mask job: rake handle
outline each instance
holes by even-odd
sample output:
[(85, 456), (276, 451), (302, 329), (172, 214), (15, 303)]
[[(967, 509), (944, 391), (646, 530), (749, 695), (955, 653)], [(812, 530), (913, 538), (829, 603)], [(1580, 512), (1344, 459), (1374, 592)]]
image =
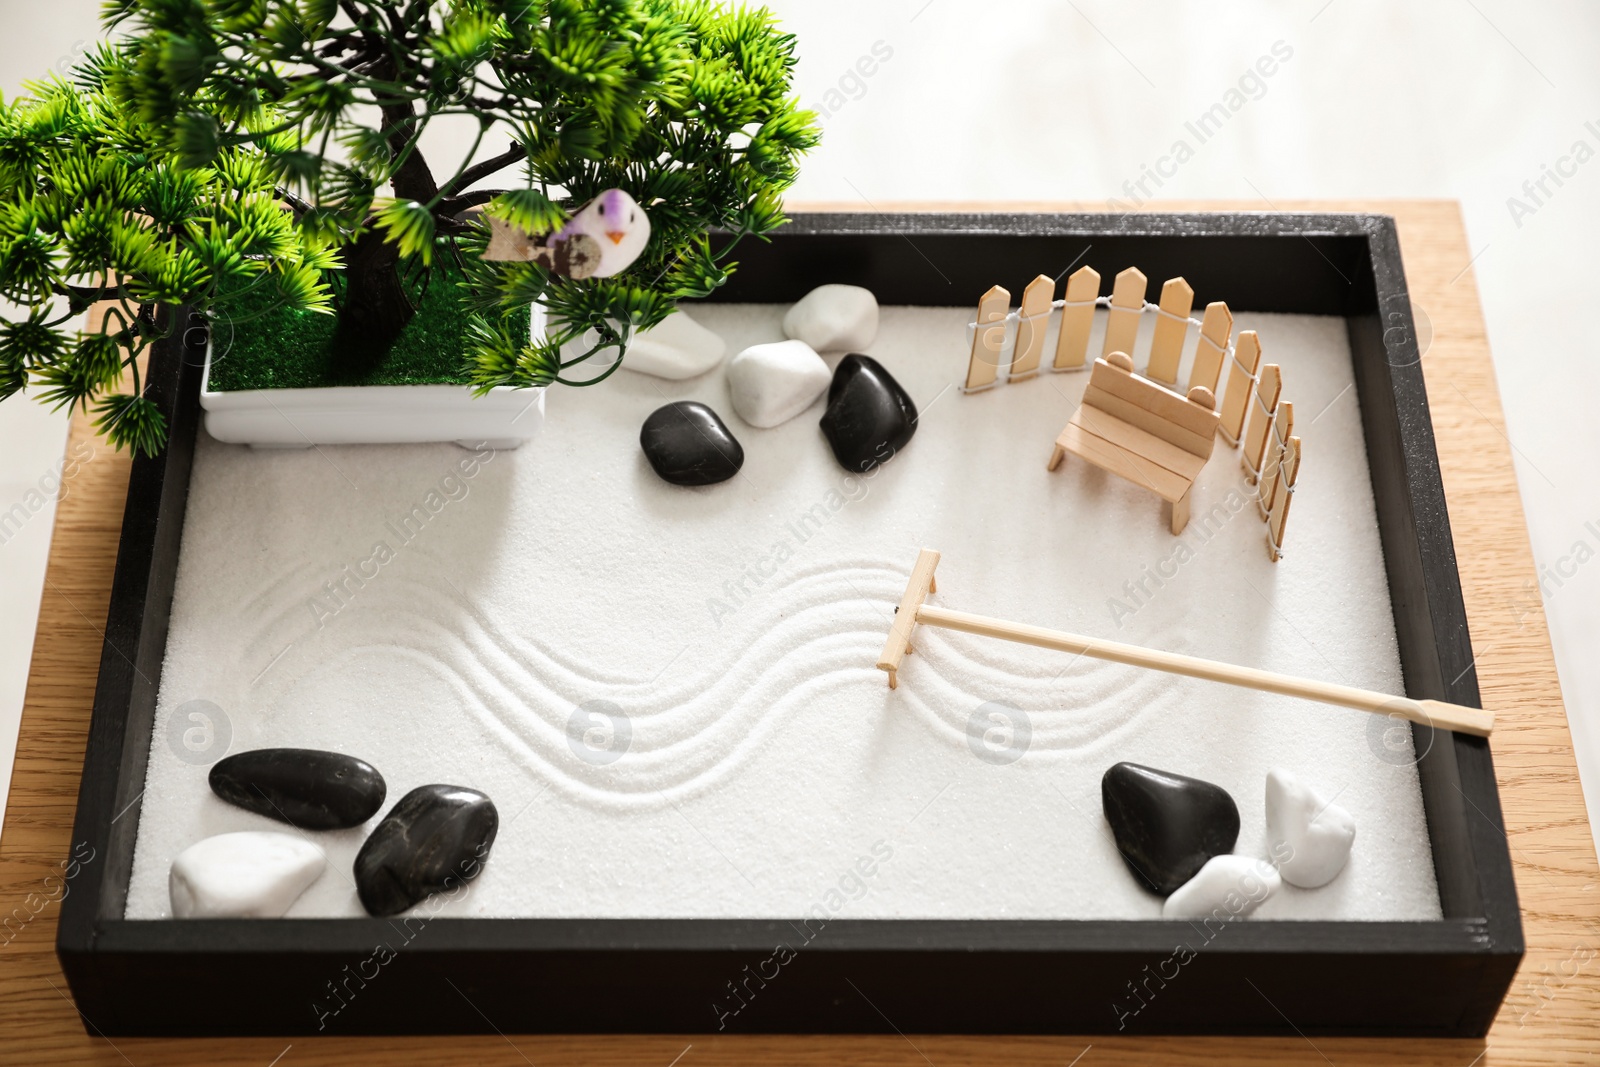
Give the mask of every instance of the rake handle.
[(1127, 644), (1096, 639), (1066, 632), (919, 604), (915, 610), (915, 621), (921, 623), (1126, 664), (1401, 718), (1424, 725), (1485, 737), (1491, 733), (1494, 717), (1491, 711), (1433, 700), (1404, 698), (1334, 683), (1296, 677)]

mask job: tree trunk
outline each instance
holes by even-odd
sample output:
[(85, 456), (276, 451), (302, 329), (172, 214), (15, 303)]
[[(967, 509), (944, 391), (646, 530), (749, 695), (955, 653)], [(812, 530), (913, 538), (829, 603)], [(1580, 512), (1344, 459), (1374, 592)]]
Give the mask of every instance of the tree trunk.
[[(386, 242), (382, 232), (372, 227), (344, 250), (346, 287), (339, 325), (341, 347), (351, 355), (353, 364), (372, 365), (382, 359), (416, 311), (400, 279), (398, 245)], [(438, 191), (430, 170), (419, 149), (406, 154), (403, 162), (391, 177), (392, 189), (398, 199), (429, 202)], [(416, 116), (412, 103), (387, 104), (382, 109), (392, 151), (400, 157), (413, 133)]]
[(382, 231), (368, 230), (345, 249), (345, 290), (339, 325), (341, 348), (350, 353), (353, 361), (366, 364), (381, 360), (416, 312), (402, 283), (398, 268), (398, 246), (385, 241)]

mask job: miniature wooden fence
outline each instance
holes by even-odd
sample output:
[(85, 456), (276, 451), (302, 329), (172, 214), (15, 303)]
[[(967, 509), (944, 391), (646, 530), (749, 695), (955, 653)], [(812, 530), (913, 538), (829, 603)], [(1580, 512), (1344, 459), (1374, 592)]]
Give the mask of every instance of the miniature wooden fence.
[(1247, 480), (1257, 486), (1256, 503), (1258, 514), (1266, 521), (1269, 557), (1275, 562), (1282, 558), (1283, 532), (1299, 471), (1302, 439), (1293, 435), (1294, 415), (1292, 402), (1281, 399), (1282, 386), (1281, 371), (1277, 364), (1267, 364), (1262, 370), (1249, 425), (1244, 434), (1241, 461)]
[[(1233, 340), (1233, 315), (1224, 301), (1208, 303), (1201, 319), (1192, 317), (1194, 290), (1181, 276), (1163, 282), (1158, 303), (1147, 300), (1148, 278), (1134, 266), (1117, 273), (1110, 296), (1100, 295), (1101, 274), (1086, 265), (1069, 276), (1062, 299), (1055, 298), (1056, 280), (1041, 274), (1025, 287), (1019, 308), (1012, 311), (1010, 291), (996, 284), (982, 296), (971, 330), (969, 364), (962, 392), (975, 393), (1038, 376), (1052, 313), (1061, 312), (1049, 371), (1074, 372), (1086, 369), (1095, 307), (1109, 311), (1099, 356), (1120, 352), (1133, 356), (1142, 315), (1156, 314), (1144, 377), (1182, 393), (1199, 386), (1220, 397), (1218, 432), (1230, 447), (1240, 447), (1247, 481), (1256, 488), (1257, 512), (1266, 521), (1269, 558), (1282, 558), (1283, 532), (1300, 465), (1301, 441), (1293, 435), (1293, 405), (1282, 399), (1281, 368), (1275, 364), (1262, 365), (1262, 348), (1256, 331), (1243, 331)], [(1198, 328), (1188, 383), (1179, 390), (1178, 378), (1190, 325)], [(1226, 389), (1218, 388), (1226, 368)]]

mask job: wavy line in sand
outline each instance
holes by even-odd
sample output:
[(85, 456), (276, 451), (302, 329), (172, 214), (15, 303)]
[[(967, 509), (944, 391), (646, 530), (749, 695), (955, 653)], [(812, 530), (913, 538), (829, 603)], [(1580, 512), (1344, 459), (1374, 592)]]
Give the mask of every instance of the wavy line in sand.
[[(395, 652), (429, 664), (456, 687), (468, 707), (528, 764), (590, 798), (692, 789), (727, 772), (763, 741), (797, 697), (852, 684), (852, 675), (876, 682), (871, 664), (906, 578), (904, 570), (875, 560), (828, 560), (797, 568), (778, 585), (765, 588), (760, 618), (777, 620), (743, 644), (717, 643), (718, 657), (690, 656), (652, 678), (632, 672), (606, 671), (541, 639), (508, 632), (475, 608), (454, 583), (387, 571), (356, 602), (359, 610), (317, 634), (336, 643), (288, 657), (261, 686), (265, 700), (350, 656)], [(1031, 651), (1021, 654), (980, 638), (931, 630), (919, 641), (921, 661), (938, 667), (919, 683), (922, 692), (901, 699), (950, 744), (961, 740), (976, 695), (1001, 693), (1025, 708), (1059, 699), (1059, 658)], [(1041, 751), (1078, 749), (1131, 727), (1160, 691), (1137, 681), (1132, 686), (1112, 668), (1074, 679), (1068, 692), (1073, 711), (1035, 711), (1035, 747)], [(635, 730), (625, 777), (577, 761), (566, 746), (566, 719), (577, 704), (598, 695), (624, 706)], [(299, 577), (313, 568), (304, 562), (254, 592), (244, 604), (262, 622), (244, 644), (263, 648), (291, 614), (305, 609)]]
[[(875, 691), (882, 678), (871, 666), (883, 633), (884, 607), (904, 588), (902, 572), (870, 563), (846, 568), (819, 566), (797, 574), (773, 591), (779, 621), (745, 646), (725, 648), (725, 658), (707, 662), (665, 687), (630, 678), (626, 692), (610, 689), (607, 699), (625, 700), (635, 736), (625, 766), (596, 767), (577, 760), (566, 746), (566, 719), (577, 702), (573, 697), (611, 684), (574, 673), (568, 665), (543, 656), (543, 643), (504, 633), (480, 615), (461, 616), (458, 595), (405, 579), (393, 584), (454, 609), (447, 620), (415, 610), (416, 596), (405, 611), (385, 610), (380, 634), (356, 623), (333, 632), (344, 635), (339, 649), (325, 652), (310, 671), (337, 670), (339, 660), (368, 655), (398, 655), (424, 665), (450, 682), (468, 708), (512, 753), (565, 790), (597, 803), (631, 802), (658, 792), (690, 793), (729, 773), (781, 726), (796, 704), (861, 680)], [(941, 640), (926, 640), (922, 659), (939, 664), (940, 695), (901, 698), (950, 744), (963, 738), (973, 679), (1018, 682), (1013, 673), (964, 654), (957, 641), (941, 651)], [(1077, 749), (1112, 730), (1128, 726), (1150, 701), (1133, 700), (1125, 682), (1097, 671), (1092, 701), (1079, 701), (1064, 730), (1050, 725), (1058, 716), (1045, 714), (1034, 743), (1040, 751)], [(1050, 684), (1060, 668), (1039, 667), (1020, 682), (1025, 690), (1037, 691)], [(272, 688), (294, 688), (306, 674), (284, 670)], [(945, 676), (951, 665), (961, 681)], [(841, 602), (852, 618), (840, 619)]]
[[(470, 615), (501, 652), (515, 659), (524, 658), (538, 662), (544, 670), (562, 674), (578, 687), (590, 689), (605, 687), (624, 692), (654, 688), (662, 675), (659, 667), (645, 672), (620, 672), (610, 665), (590, 662), (538, 637), (512, 633), (493, 623), (459, 587), (441, 576), (436, 582), (381, 570), (379, 577), (371, 579), (372, 591), (360, 589), (351, 601), (356, 616), (370, 612), (415, 611), (418, 597), (434, 602), (433, 614), (464, 624)], [(772, 590), (812, 587), (821, 582), (845, 581), (847, 588), (821, 588), (810, 599), (815, 604), (858, 598), (864, 593), (881, 595), (886, 616), (899, 596), (897, 588), (890, 596), (889, 582), (904, 583), (904, 575), (889, 566), (869, 561), (847, 561), (837, 564), (817, 564), (796, 570)], [(241, 639), (245, 647), (266, 647), (286, 616), (306, 610), (308, 623), (315, 620), (306, 609), (305, 588), (300, 588), (293, 599), (260, 616), (261, 624)], [(276, 579), (249, 599), (252, 604), (268, 598), (274, 590), (281, 592), (288, 585), (286, 577)], [(318, 637), (341, 628), (345, 620), (337, 617), (305, 636)]]
[[(485, 693), (477, 681), (429, 648), (404, 647), (390, 644), (349, 648), (339, 662), (326, 664), (324, 669), (338, 672), (367, 653), (381, 656), (390, 671), (406, 660), (444, 680), (456, 693), (459, 702), (509, 752), (554, 786), (601, 806), (656, 804), (664, 793), (669, 799), (701, 790), (731, 772), (815, 699), (852, 682), (851, 673), (864, 682), (877, 680), (874, 668), (845, 666), (856, 659), (846, 644), (861, 633), (836, 638), (832, 658), (840, 664), (793, 683), (767, 682), (768, 691), (745, 703), (738, 716), (724, 715), (722, 735), (709, 741), (706, 734), (673, 739), (667, 745), (650, 745), (646, 731), (635, 730), (634, 741), (647, 740), (629, 749), (625, 758), (605, 768), (578, 761), (567, 747), (565, 734), (538, 720), (540, 728), (528, 729), (529, 721), (504, 713), (502, 702)], [(815, 643), (796, 648), (797, 654), (815, 657), (819, 647)]]
[[(866, 570), (840, 585), (831, 571), (801, 577), (790, 585), (809, 588), (811, 599), (784, 613), (774, 626), (758, 634), (754, 642), (736, 647), (723, 643), (724, 657), (697, 663), (699, 668), (653, 688), (636, 680), (626, 692), (562, 670), (541, 657), (538, 643), (512, 640), (484, 620), (452, 612), (447, 620), (415, 611), (415, 602), (403, 609), (385, 608), (377, 627), (350, 619), (350, 626), (330, 627), (325, 635), (338, 644), (318, 649), (316, 656), (290, 656), (261, 684), (262, 699), (271, 702), (299, 684), (307, 674), (333, 668), (358, 649), (370, 655), (393, 647), (436, 661), (443, 672), (460, 677), (477, 704), (494, 709), (498, 718), (542, 740), (540, 747), (561, 753), (565, 745), (565, 720), (578, 700), (598, 694), (627, 703), (634, 723), (654, 728), (636, 732), (638, 754), (657, 752), (673, 760), (682, 752), (701, 746), (711, 727), (739, 719), (727, 713), (753, 712), (777, 700), (776, 689), (794, 684), (788, 679), (810, 674), (836, 674), (871, 665), (862, 649), (879, 641), (878, 607), (860, 601), (863, 582), (904, 581), (889, 571), (886, 577)], [(836, 604), (860, 604), (861, 630), (840, 618)], [(664, 744), (653, 741), (649, 733), (670, 737)]]

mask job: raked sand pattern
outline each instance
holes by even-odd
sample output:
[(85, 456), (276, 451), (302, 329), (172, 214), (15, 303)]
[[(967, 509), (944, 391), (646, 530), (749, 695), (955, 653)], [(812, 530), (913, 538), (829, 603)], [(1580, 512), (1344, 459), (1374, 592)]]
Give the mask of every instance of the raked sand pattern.
[[(1269, 564), (1235, 451), (1220, 447), (1198, 481), (1190, 529), (1173, 539), (1155, 497), (1076, 461), (1046, 474), (1049, 447), (1083, 391), (1085, 375), (1054, 375), (968, 397), (951, 386), (965, 372), (965, 310), (886, 308), (873, 354), (902, 381), (924, 414), (905, 453), (868, 477), (840, 471), (816, 427), (822, 405), (771, 431), (747, 427), (732, 412), (720, 371), (683, 383), (622, 372), (597, 389), (552, 392), (544, 436), (516, 453), (422, 445), (267, 452), (200, 442), (127, 914), (165, 916), (170, 857), (207, 834), (276, 825), (218, 801), (206, 787), (207, 764), (227, 752), (274, 745), (332, 748), (372, 761), (387, 777), (391, 801), (427, 781), (472, 785), (496, 799), (503, 826), (485, 874), (440, 915), (793, 917), (823, 910), (858, 917), (1155, 917), (1160, 907), (1121, 868), (1099, 810), (1099, 774), (1123, 758), (1213, 780), (1234, 794), (1244, 819), (1238, 851), (1263, 855), (1265, 771), (1279, 764), (1301, 773), (1354, 814), (1360, 828), (1350, 868), (1325, 890), (1284, 890), (1257, 913), (1260, 918), (1416, 919), (1440, 914), (1414, 768), (1385, 742), (1383, 719), (942, 631), (924, 630), (893, 694), (873, 665), (918, 547), (942, 549), (938, 604), (1385, 690), (1402, 688), (1342, 319), (1239, 314), (1237, 328), (1260, 330), (1268, 358), (1283, 365), (1306, 455), (1283, 564)], [(675, 399), (700, 399), (720, 411), (748, 454), (742, 474), (724, 485), (688, 490), (659, 482), (638, 450), (637, 429), (650, 410)], [(317, 835), (330, 869), (289, 913), (300, 917), (360, 914), (348, 871), (365, 829)], [(731, 350), (780, 337), (781, 306), (699, 309)], [(196, 699), (223, 709), (210, 751), (182, 741)], [(889, 854), (869, 880), (848, 873), (873, 846)]]

